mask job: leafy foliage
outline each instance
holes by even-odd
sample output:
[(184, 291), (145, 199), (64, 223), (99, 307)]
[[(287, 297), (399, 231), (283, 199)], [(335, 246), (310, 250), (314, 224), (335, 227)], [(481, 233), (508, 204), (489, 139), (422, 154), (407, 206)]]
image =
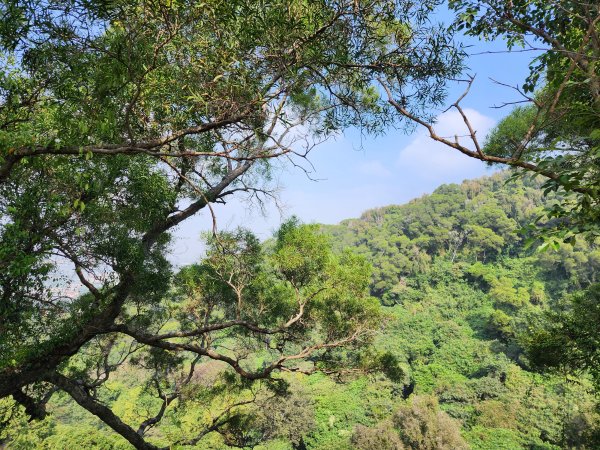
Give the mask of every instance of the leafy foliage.
[[(376, 89), (378, 74), (394, 73), (410, 104), (422, 112), (443, 99), (445, 78), (458, 73), (462, 55), (445, 32), (427, 17), (438, 1), (323, 1), (186, 1), (29, 0), (0, 3), (0, 398), (12, 397), (34, 418), (43, 418), (47, 401), (60, 389), (139, 449), (183, 443), (179, 435), (146, 436), (183, 397), (183, 388), (191, 383), (197, 365), (207, 359), (225, 364), (245, 380), (270, 379), (276, 371), (302, 370), (307, 358), (309, 369), (332, 370), (340, 360), (335, 348), (366, 343), (380, 317), (378, 302), (367, 295), (367, 263), (353, 255), (332, 256), (323, 238), (314, 236), (309, 227), (287, 227), (270, 254), (245, 230), (216, 236), (205, 261), (176, 275), (168, 260), (170, 232), (186, 220), (237, 194), (257, 203), (272, 194), (273, 160), (290, 159), (296, 165), (322, 140), (352, 125), (374, 134), (395, 121)], [(224, 395), (221, 403), (209, 392), (202, 392), (223, 413), (202, 422), (207, 430), (230, 427), (229, 441), (237, 434), (250, 443), (256, 436), (242, 432), (248, 418), (234, 412), (255, 398), (252, 388), (241, 386), (242, 405)], [(104, 384), (123, 366), (135, 366), (143, 375), (143, 390), (132, 390), (127, 404), (141, 402), (143, 414), (110, 402)], [(332, 353), (332, 358), (315, 358), (316, 354)]]
[(600, 284), (593, 284), (583, 291), (579, 292), (564, 300), (554, 309), (547, 314), (544, 325), (538, 327), (527, 336), (527, 344), (529, 355), (533, 362), (542, 367), (549, 367), (557, 369), (566, 369), (570, 371), (588, 371), (593, 375), (596, 385), (600, 386), (600, 374), (598, 370), (598, 340), (600, 336), (595, 325), (600, 309)]

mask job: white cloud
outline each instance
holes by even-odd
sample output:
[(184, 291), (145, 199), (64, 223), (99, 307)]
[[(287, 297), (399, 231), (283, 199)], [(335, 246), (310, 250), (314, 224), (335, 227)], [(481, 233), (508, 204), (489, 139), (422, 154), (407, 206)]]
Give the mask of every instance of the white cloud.
[(389, 169), (385, 167), (383, 163), (377, 160), (373, 160), (360, 164), (357, 168), (358, 172), (364, 175), (378, 177), (388, 177), (392, 175), (392, 173)]
[[(449, 175), (458, 180), (466, 178), (479, 176), (485, 167), (483, 163), (431, 139), (425, 130), (420, 130), (415, 137), (405, 148), (401, 150), (396, 162), (397, 167), (403, 171), (417, 175), (425, 179), (438, 180)], [(468, 130), (462, 118), (458, 112), (454, 110), (439, 115), (435, 126), (436, 134), (453, 140), (454, 136), (458, 136), (461, 143), (470, 148), (474, 147), (468, 136)], [(472, 109), (465, 109), (465, 113), (471, 122), (480, 142), (484, 141), (485, 137), (494, 125), (496, 121)]]

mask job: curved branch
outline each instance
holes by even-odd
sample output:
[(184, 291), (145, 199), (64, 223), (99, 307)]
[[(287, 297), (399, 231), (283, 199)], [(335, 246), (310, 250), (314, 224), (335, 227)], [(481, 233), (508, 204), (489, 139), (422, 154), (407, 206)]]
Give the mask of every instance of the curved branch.
[(317, 351), (339, 347), (354, 341), (364, 334), (365, 330), (359, 327), (351, 334), (345, 337), (329, 342), (324, 342), (305, 347), (300, 352), (290, 355), (282, 356), (259, 370), (255, 371), (244, 369), (240, 364), (239, 360), (217, 352), (213, 349), (189, 343), (183, 343), (159, 340), (154, 336), (144, 332), (130, 329), (124, 325), (115, 327), (115, 331), (128, 335), (143, 344), (158, 348), (175, 352), (188, 351), (197, 355), (208, 357), (210, 359), (226, 363), (242, 377), (249, 380), (256, 380), (268, 378), (275, 371), (283, 368), (286, 362), (307, 358)]
[[(383, 80), (379, 79), (381, 85), (387, 94), (389, 104), (395, 108), (397, 112), (409, 120), (422, 126), (428, 131), (430, 138), (462, 153), (470, 157), (489, 163), (497, 163), (524, 169), (528, 171), (533, 172), (555, 181), (564, 187), (564, 185), (558, 173), (543, 168), (531, 162), (520, 159), (520, 152), (509, 158), (486, 154), (482, 150), (478, 142), (478, 139), (470, 121), (460, 106), (456, 103), (452, 105), (457, 108), (469, 130), (469, 136), (476, 145), (476, 152), (463, 145), (456, 139), (453, 141), (438, 135), (433, 125), (408, 111), (404, 106), (394, 99), (390, 88)], [(588, 194), (592, 191), (584, 187), (569, 187), (569, 190), (584, 194)], [(533, 131), (530, 128), (528, 135)]]
[(139, 143), (115, 144), (59, 147), (52, 145), (20, 148), (14, 150), (5, 156), (0, 167), (0, 183), (6, 181), (16, 163), (26, 157), (46, 155), (79, 155), (89, 153), (101, 155), (136, 154), (156, 154), (172, 156), (206, 156), (229, 157), (227, 153), (201, 152), (187, 152), (182, 154), (158, 151), (163, 147), (172, 143), (186, 136), (200, 134), (240, 122), (249, 116), (247, 115), (238, 115), (232, 117), (202, 124), (176, 131), (164, 137)]
[(82, 407), (99, 418), (116, 432), (122, 436), (137, 449), (146, 450), (159, 450), (159, 447), (153, 445), (145, 441), (142, 436), (113, 413), (111, 409), (100, 403), (88, 394), (78, 383), (59, 373), (52, 373), (46, 375), (45, 379), (67, 393)]

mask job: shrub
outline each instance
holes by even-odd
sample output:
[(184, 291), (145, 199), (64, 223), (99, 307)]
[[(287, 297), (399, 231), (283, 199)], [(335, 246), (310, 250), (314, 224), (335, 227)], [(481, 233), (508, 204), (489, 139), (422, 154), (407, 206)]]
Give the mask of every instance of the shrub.
[(406, 448), (416, 450), (459, 450), (469, 448), (460, 433), (460, 422), (452, 418), (438, 408), (438, 403), (436, 398), (432, 396), (412, 396), (407, 405), (399, 408), (393, 417), (394, 426), (400, 430), (400, 436)]

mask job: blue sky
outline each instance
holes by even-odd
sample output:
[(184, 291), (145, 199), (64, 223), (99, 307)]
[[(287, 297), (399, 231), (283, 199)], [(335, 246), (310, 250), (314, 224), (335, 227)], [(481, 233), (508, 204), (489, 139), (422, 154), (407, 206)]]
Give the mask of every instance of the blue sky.
[[(264, 216), (255, 205), (239, 200), (231, 200), (227, 205), (215, 207), (219, 229), (230, 229), (240, 225), (251, 229), (261, 238), (268, 238), (285, 217), (296, 214), (303, 222), (336, 223), (347, 218), (357, 217), (366, 209), (393, 204), (401, 204), (432, 191), (441, 184), (454, 183), (491, 173), (485, 164), (461, 154), (429, 139), (420, 128), (409, 135), (391, 129), (385, 136), (375, 138), (360, 136), (357, 130), (347, 130), (343, 135), (322, 144), (311, 153), (310, 160), (314, 168), (311, 177), (320, 181), (311, 181), (302, 170), (291, 167), (284, 168), (275, 173), (279, 187), (279, 207), (273, 202), (267, 203)], [(470, 39), (463, 39), (469, 47), (468, 73), (476, 75), (476, 80), (469, 95), (461, 102), (478, 132), (478, 136), (482, 136), (510, 111), (510, 107), (498, 109), (492, 106), (518, 99), (515, 92), (492, 82), (490, 78), (510, 85), (521, 84), (528, 73), (528, 63), (535, 55), (528, 52), (503, 53), (506, 49), (503, 41), (483, 43)], [(202, 254), (201, 233), (211, 229), (210, 215), (206, 212), (182, 225), (176, 232), (172, 253), (172, 261), (179, 265), (191, 263)], [(456, 112), (442, 113), (440, 108), (437, 128), (440, 135), (460, 135), (465, 126)], [(448, 100), (451, 104), (464, 90), (464, 85), (451, 85)]]

